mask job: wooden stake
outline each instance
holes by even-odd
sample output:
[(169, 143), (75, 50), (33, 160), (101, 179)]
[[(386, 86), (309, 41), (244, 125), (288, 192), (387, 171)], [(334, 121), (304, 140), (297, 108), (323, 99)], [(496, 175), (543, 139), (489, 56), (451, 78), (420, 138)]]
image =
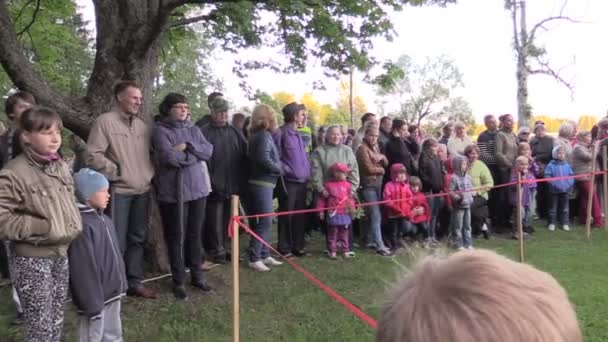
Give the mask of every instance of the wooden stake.
[(233, 195), (231, 199), (231, 219), (230, 223), (232, 232), (232, 237), (231, 246), (232, 251), (231, 255), (233, 286), (233, 342), (239, 342), (240, 338), (240, 299), (239, 266), (239, 227), (237, 223), (234, 219), (239, 213), (239, 196)]
[[(606, 173), (607, 169), (608, 169), (607, 150), (607, 146), (603, 146), (602, 151), (602, 159), (603, 167), (602, 171), (604, 172), (603, 177), (603, 195), (604, 199), (603, 204), (603, 211), (605, 214), (608, 213), (608, 173)], [(605, 216), (604, 221), (604, 229), (608, 229), (608, 220)]]
[[(591, 217), (593, 202), (595, 182), (595, 175), (592, 175), (589, 188), (589, 194), (587, 202), (587, 208), (586, 227), (587, 239), (590, 240), (591, 238)], [(596, 145), (594, 144), (591, 151), (592, 159), (592, 174), (596, 172), (596, 167), (597, 163), (596, 158)]]
[(520, 262), (524, 262), (524, 237), (523, 232), (522, 215), (523, 205), (522, 196), (521, 173), (517, 171), (517, 200), (518, 198), (517, 207), (517, 225), (519, 242), (520, 256)]

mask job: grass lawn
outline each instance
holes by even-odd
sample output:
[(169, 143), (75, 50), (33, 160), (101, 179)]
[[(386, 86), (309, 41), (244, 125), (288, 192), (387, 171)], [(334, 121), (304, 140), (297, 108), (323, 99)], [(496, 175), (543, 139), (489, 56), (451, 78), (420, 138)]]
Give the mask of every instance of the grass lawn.
[[(374, 331), (287, 265), (275, 268), (271, 273), (257, 274), (241, 264), (241, 341), (373, 341)], [(578, 227), (572, 232), (549, 232), (543, 228), (538, 229), (533, 239), (526, 241), (527, 262), (554, 275), (567, 290), (576, 308), (586, 341), (608, 341), (608, 274), (606, 265), (608, 261), (608, 231), (594, 231), (592, 242), (587, 242), (582, 227)], [(145, 301), (128, 298), (123, 301), (123, 324), (125, 341), (231, 341), (231, 279), (229, 266), (219, 266), (209, 272), (210, 283), (218, 289), (212, 294), (193, 294), (187, 302), (176, 302), (170, 291), (169, 278), (150, 283), (162, 293), (161, 299)], [(359, 249), (355, 259), (334, 261), (327, 259), (322, 253), (322, 237), (316, 234), (310, 249), (314, 256), (296, 260), (299, 264), (371, 316), (377, 318), (381, 308), (385, 290), (411, 262), (413, 257), (405, 254), (392, 258), (383, 258)], [(20, 327), (9, 326), (12, 315), (12, 305), (8, 303), (9, 293), (7, 287), (0, 289), (0, 342), (21, 341)], [(475, 242), (478, 248), (488, 248), (515, 259), (518, 254), (516, 241), (497, 238), (489, 241), (479, 240)], [(66, 320), (67, 341), (75, 341), (78, 323), (74, 311), (69, 309)]]

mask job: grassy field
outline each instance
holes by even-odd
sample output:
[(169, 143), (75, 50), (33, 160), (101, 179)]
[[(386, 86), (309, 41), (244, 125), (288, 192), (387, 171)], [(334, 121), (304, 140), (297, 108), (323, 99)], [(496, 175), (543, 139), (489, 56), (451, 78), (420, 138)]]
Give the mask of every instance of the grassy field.
[[(266, 274), (257, 274), (241, 265), (241, 340), (247, 341), (373, 341), (374, 331), (287, 265), (281, 266)], [(578, 227), (572, 232), (549, 232), (541, 228), (526, 244), (527, 261), (539, 268), (553, 274), (566, 289), (575, 305), (586, 341), (608, 341), (608, 274), (606, 264), (608, 260), (608, 232), (595, 230), (592, 242), (587, 242), (582, 229)], [(218, 290), (211, 294), (193, 294), (187, 302), (176, 302), (170, 292), (170, 279), (153, 281), (150, 285), (162, 292), (161, 298), (153, 301), (144, 301), (128, 298), (123, 303), (124, 341), (231, 341), (231, 279), (229, 266), (219, 266), (208, 272), (210, 281)], [(322, 237), (316, 234), (310, 250), (314, 255), (296, 261), (314, 275), (373, 317), (378, 317), (386, 288), (395, 280), (412, 261), (413, 256), (404, 253), (394, 258), (383, 258), (359, 249), (356, 259), (332, 261), (322, 255)], [(12, 315), (12, 306), (8, 300), (8, 289), (3, 287), (0, 291), (0, 342), (21, 341), (20, 327), (9, 326)], [(514, 259), (518, 254), (516, 241), (497, 238), (489, 241), (476, 241), (477, 248), (489, 248)], [(71, 308), (66, 317), (66, 341), (75, 341), (79, 321)]]

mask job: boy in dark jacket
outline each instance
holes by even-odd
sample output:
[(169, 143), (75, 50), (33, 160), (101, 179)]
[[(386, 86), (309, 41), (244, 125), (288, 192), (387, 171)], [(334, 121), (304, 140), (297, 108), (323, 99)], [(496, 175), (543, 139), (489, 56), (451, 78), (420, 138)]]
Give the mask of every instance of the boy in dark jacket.
[(90, 169), (84, 168), (74, 175), (74, 180), (83, 226), (82, 234), (72, 242), (68, 251), (70, 274), (70, 286), (73, 300), (81, 315), (80, 324), (80, 342), (101, 341), (122, 341), (122, 332), (120, 315), (121, 307), (121, 300), (127, 289), (127, 281), (125, 275), (124, 265), (115, 233), (115, 229), (111, 219), (102, 213), (109, 201), (108, 180), (101, 174)]
[[(574, 184), (574, 178), (568, 178), (551, 181), (549, 183), (549, 190), (551, 195), (551, 199), (549, 211), (549, 216), (548, 229), (552, 231), (555, 230), (555, 225), (558, 209), (560, 214), (559, 221), (564, 231), (569, 231), (569, 194)], [(555, 146), (552, 151), (553, 160), (551, 160), (544, 170), (544, 178), (572, 176), (574, 174), (572, 169), (566, 160), (566, 154), (562, 146)]]

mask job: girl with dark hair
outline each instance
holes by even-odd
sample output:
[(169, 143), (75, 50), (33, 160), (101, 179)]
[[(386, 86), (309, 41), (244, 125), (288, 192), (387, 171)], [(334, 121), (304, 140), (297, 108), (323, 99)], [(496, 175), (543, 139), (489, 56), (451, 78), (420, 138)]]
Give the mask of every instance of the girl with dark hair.
[(394, 164), (399, 163), (405, 165), (408, 175), (413, 175), (417, 174), (414, 161), (410, 149), (406, 143), (406, 140), (409, 136), (408, 125), (403, 119), (394, 119), (391, 132), (391, 136), (386, 146), (385, 154), (389, 163), (389, 167)]
[(210, 191), (210, 180), (205, 162), (209, 160), (213, 152), (213, 147), (202, 134), (201, 130), (190, 121), (188, 104), (185, 95), (170, 92), (159, 105), (160, 117), (155, 126), (152, 140), (156, 165), (156, 189), (170, 261), (173, 280), (173, 293), (177, 299), (185, 299), (187, 295), (185, 287), (185, 267), (190, 268), (192, 286), (203, 291), (210, 291), (200, 266), (203, 260), (202, 236), (205, 217), (206, 201)]
[(45, 341), (56, 342), (61, 341), (64, 318), (64, 304), (67, 298), (69, 270), (67, 252), (69, 244), (81, 232), (81, 218), (75, 202), (73, 179), (66, 164), (58, 154), (61, 143), (62, 121), (57, 113), (47, 108), (35, 107), (24, 111), (19, 120), (23, 152), (9, 163), (0, 173), (0, 240), (12, 241), (9, 264), (13, 282), (24, 310), (25, 330), (25, 341)]

